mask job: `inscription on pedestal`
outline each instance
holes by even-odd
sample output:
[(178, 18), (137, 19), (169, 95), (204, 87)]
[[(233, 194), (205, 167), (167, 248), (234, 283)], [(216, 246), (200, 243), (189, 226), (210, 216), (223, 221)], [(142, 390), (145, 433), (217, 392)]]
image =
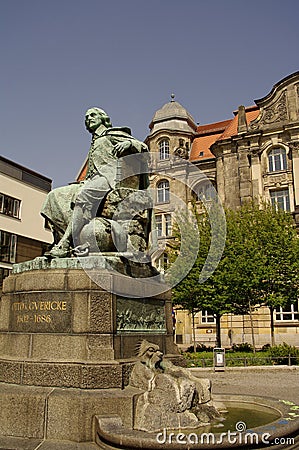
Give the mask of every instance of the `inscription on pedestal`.
[(117, 300), (117, 333), (126, 332), (145, 332), (149, 331), (162, 332), (160, 333), (166, 332), (165, 311), (165, 303), (163, 300), (133, 299), (118, 297)]
[(45, 294), (41, 293), (29, 293), (21, 295), (15, 295), (15, 297), (11, 304), (10, 315), (10, 322), (9, 331), (36, 332), (52, 332), (67, 333), (71, 331), (71, 318), (72, 308), (70, 294), (53, 292)]

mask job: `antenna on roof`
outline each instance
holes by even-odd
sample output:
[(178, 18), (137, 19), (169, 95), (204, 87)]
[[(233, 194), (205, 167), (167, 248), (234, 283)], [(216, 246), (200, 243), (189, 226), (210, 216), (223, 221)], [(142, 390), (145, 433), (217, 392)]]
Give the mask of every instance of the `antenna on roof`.
[(175, 94), (173, 92), (171, 95), (171, 102), (172, 102), (176, 101), (174, 100), (175, 98)]

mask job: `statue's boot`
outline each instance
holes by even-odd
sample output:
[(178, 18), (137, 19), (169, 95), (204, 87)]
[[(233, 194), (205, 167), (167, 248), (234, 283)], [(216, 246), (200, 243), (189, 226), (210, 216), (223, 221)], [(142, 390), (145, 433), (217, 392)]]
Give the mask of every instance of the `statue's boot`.
[(74, 208), (72, 222), (72, 233), (74, 248), (82, 244), (80, 240), (80, 234), (84, 226), (91, 221), (92, 217), (92, 214), (90, 209), (84, 208), (84, 210), (82, 205), (76, 205)]
[(93, 216), (92, 207), (89, 208), (85, 206), (82, 206), (77, 204), (74, 208), (73, 214), (72, 233), (74, 248), (72, 252), (75, 256), (87, 256), (89, 252), (90, 242), (81, 242), (80, 237), (81, 232), (84, 226), (92, 220)]
[(54, 245), (50, 251), (45, 253), (44, 256), (48, 257), (49, 258), (62, 258), (70, 256), (70, 241), (71, 229), (71, 225), (69, 225), (66, 230), (65, 234), (61, 240), (56, 244)]

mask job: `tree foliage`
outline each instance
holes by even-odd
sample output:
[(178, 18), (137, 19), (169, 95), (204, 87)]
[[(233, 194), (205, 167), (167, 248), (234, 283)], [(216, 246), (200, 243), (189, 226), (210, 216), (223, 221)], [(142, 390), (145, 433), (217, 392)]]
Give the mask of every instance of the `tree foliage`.
[[(200, 243), (197, 257), (192, 269), (173, 289), (173, 302), (192, 313), (202, 310), (207, 310), (215, 315), (217, 326), (217, 344), (220, 345), (220, 318), (224, 313), (242, 314), (251, 313), (253, 308), (263, 305), (268, 306), (272, 312), (275, 307), (282, 306), (289, 302), (297, 301), (299, 290), (298, 263), (299, 250), (298, 239), (292, 217), (289, 213), (280, 210), (276, 211), (271, 205), (265, 204), (248, 203), (237, 210), (226, 210), (226, 244), (217, 268), (213, 271), (209, 265), (216, 256), (210, 254), (210, 262), (206, 264), (211, 242), (211, 224), (217, 215), (213, 217), (206, 211), (200, 214), (195, 211), (200, 239)], [(175, 229), (176, 241), (172, 254), (173, 259), (179, 253), (180, 241), (180, 233)], [(218, 232), (219, 241), (225, 231), (222, 226)], [(192, 232), (186, 223), (184, 234)], [(203, 270), (210, 274), (208, 278), (203, 277)], [(192, 236), (189, 240), (192, 244)]]

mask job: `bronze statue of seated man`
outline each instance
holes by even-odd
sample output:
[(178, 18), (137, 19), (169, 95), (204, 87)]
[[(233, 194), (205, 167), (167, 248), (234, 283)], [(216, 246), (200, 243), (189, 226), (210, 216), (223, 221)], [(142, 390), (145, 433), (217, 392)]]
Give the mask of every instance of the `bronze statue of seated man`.
[[(115, 251), (122, 252), (128, 250), (128, 243), (142, 252), (147, 244), (150, 229), (151, 217), (150, 197), (146, 189), (149, 185), (147, 171), (138, 168), (135, 173), (134, 163), (137, 159), (137, 165), (145, 164), (148, 156), (148, 149), (146, 145), (131, 136), (130, 128), (122, 127), (116, 128), (112, 126), (109, 116), (100, 108), (91, 108), (86, 112), (85, 121), (86, 128), (92, 135), (92, 141), (87, 160), (87, 173), (84, 181), (55, 189), (49, 193), (43, 206), (41, 213), (48, 221), (52, 227), (54, 238), (54, 245), (47, 255), (52, 258), (69, 256), (73, 253), (78, 256), (86, 255), (90, 251)], [(123, 200), (126, 206), (118, 207)], [(132, 201), (128, 201), (131, 195)]]

